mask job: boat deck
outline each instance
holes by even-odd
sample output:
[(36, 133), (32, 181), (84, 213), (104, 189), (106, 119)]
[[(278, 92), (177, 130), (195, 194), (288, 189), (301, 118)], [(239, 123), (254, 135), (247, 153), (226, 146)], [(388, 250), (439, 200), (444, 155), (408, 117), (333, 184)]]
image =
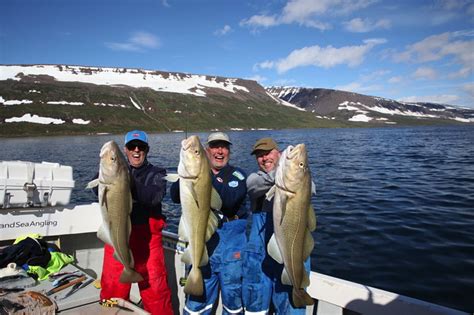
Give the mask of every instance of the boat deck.
[[(40, 220), (52, 222), (61, 222), (56, 226), (27, 226), (28, 233), (38, 233), (44, 236), (47, 241), (54, 242), (66, 253), (75, 256), (76, 266), (70, 265), (65, 268), (78, 268), (83, 270), (90, 278), (99, 279), (101, 275), (103, 252), (103, 244), (95, 235), (100, 222), (98, 204), (90, 204), (77, 207), (40, 209), (36, 211), (29, 209), (0, 209), (1, 222), (11, 222), (8, 226), (16, 222), (33, 222)], [(307, 314), (328, 315), (353, 315), (357, 314), (378, 315), (382, 314), (387, 315), (413, 314), (422, 315), (468, 315), (468, 313), (389, 292), (314, 272), (311, 272), (310, 278), (311, 282), (308, 292), (315, 300), (315, 305), (307, 308)], [(61, 299), (69, 290), (67, 289), (52, 297), (58, 306), (57, 312), (61, 314), (134, 314), (146, 314), (143, 310), (130, 303), (122, 301), (132, 312), (121, 309), (104, 307), (99, 304), (99, 290), (90, 284), (67, 299)], [(178, 240), (176, 234), (164, 231), (163, 236), (163, 242), (169, 283), (172, 291), (172, 301), (175, 314), (182, 314), (185, 296), (179, 281), (185, 274), (185, 267), (181, 260), (181, 254), (186, 244)], [(10, 245), (15, 238), (26, 233), (25, 231), (6, 228), (0, 230), (0, 247)], [(28, 289), (45, 292), (52, 283), (44, 281), (39, 285)], [(132, 287), (131, 299), (133, 303), (140, 301), (138, 288), (135, 283)], [(215, 314), (221, 314), (221, 307), (219, 302), (215, 307)]]

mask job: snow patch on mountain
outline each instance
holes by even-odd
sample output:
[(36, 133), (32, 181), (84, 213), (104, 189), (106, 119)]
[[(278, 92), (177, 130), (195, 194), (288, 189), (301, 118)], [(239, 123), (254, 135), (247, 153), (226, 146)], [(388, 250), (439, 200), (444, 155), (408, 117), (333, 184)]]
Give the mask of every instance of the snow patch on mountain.
[(139, 88), (147, 87), (159, 92), (171, 92), (185, 94), (191, 94), (197, 96), (206, 96), (205, 88), (212, 88), (221, 89), (233, 93), (237, 91), (250, 92), (246, 87), (236, 84), (237, 79), (210, 77), (202, 75), (195, 75), (179, 73), (168, 73), (146, 70), (118, 68), (107, 68), (72, 66), (50, 65), (33, 65), (29, 66), (9, 65), (0, 65), (0, 80), (20, 80), (24, 76), (52, 76), (56, 81), (89, 83), (100, 85), (108, 85), (112, 86), (123, 85)]

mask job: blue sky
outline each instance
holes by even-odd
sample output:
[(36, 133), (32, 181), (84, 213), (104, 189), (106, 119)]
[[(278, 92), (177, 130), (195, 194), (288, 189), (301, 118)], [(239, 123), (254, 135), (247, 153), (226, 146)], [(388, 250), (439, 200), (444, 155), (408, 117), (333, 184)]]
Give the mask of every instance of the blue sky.
[(333, 0), (233, 0), (198, 1), (186, 0), (0, 0), (0, 64), (62, 64), (135, 68), (254, 79), (264, 86), (282, 85), (315, 88), (332, 88), (406, 101), (428, 101), (474, 107), (474, 2), (470, 0), (421, 1)]

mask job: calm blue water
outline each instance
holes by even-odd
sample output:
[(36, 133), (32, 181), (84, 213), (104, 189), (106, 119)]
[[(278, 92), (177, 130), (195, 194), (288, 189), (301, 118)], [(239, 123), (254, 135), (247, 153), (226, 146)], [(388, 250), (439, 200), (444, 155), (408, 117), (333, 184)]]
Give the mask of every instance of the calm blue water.
[[(474, 174), (474, 127), (418, 127), (414, 128), (293, 130), (234, 132), (229, 133), (233, 142), (231, 162), (250, 172), (256, 171), (255, 159), (249, 155), (252, 144), (260, 137), (271, 136), (278, 140), (282, 149), (290, 144), (305, 143), (308, 148), (313, 178), (317, 186), (317, 194), (312, 201), (317, 212), (318, 226), (314, 235), (316, 244), (312, 257), (312, 269), (319, 272), (466, 311), (474, 312)], [(95, 201), (92, 193), (83, 189), (98, 167), (98, 155), (101, 145), (112, 138), (122, 144), (122, 136), (84, 136), (16, 139), (1, 139), (0, 160), (19, 160), (56, 162), (73, 166), (76, 183), (72, 202), (79, 203)], [(185, 136), (181, 134), (156, 134), (151, 136), (152, 151), (149, 158), (152, 163), (171, 169), (177, 167), (180, 142)], [(166, 211), (169, 221), (169, 230), (175, 232), (180, 210), (166, 198)], [(204, 137), (208, 134), (197, 134)]]

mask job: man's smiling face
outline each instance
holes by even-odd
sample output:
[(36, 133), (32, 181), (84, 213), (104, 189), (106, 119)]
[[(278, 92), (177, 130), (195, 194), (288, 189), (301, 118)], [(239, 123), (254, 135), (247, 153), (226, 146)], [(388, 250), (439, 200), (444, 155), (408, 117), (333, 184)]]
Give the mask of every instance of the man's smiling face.
[(148, 145), (141, 141), (136, 140), (129, 142), (125, 147), (125, 152), (130, 165), (134, 167), (139, 167), (143, 164), (145, 159), (148, 152)]
[(220, 169), (226, 166), (229, 161), (230, 155), (230, 146), (228, 142), (224, 141), (215, 141), (210, 143), (206, 149), (210, 164), (212, 169), (214, 173), (218, 173)]
[(277, 149), (274, 149), (270, 150), (259, 150), (255, 153), (259, 169), (267, 173), (268, 173), (274, 169), (275, 169), (278, 163), (280, 157), (280, 153)]

